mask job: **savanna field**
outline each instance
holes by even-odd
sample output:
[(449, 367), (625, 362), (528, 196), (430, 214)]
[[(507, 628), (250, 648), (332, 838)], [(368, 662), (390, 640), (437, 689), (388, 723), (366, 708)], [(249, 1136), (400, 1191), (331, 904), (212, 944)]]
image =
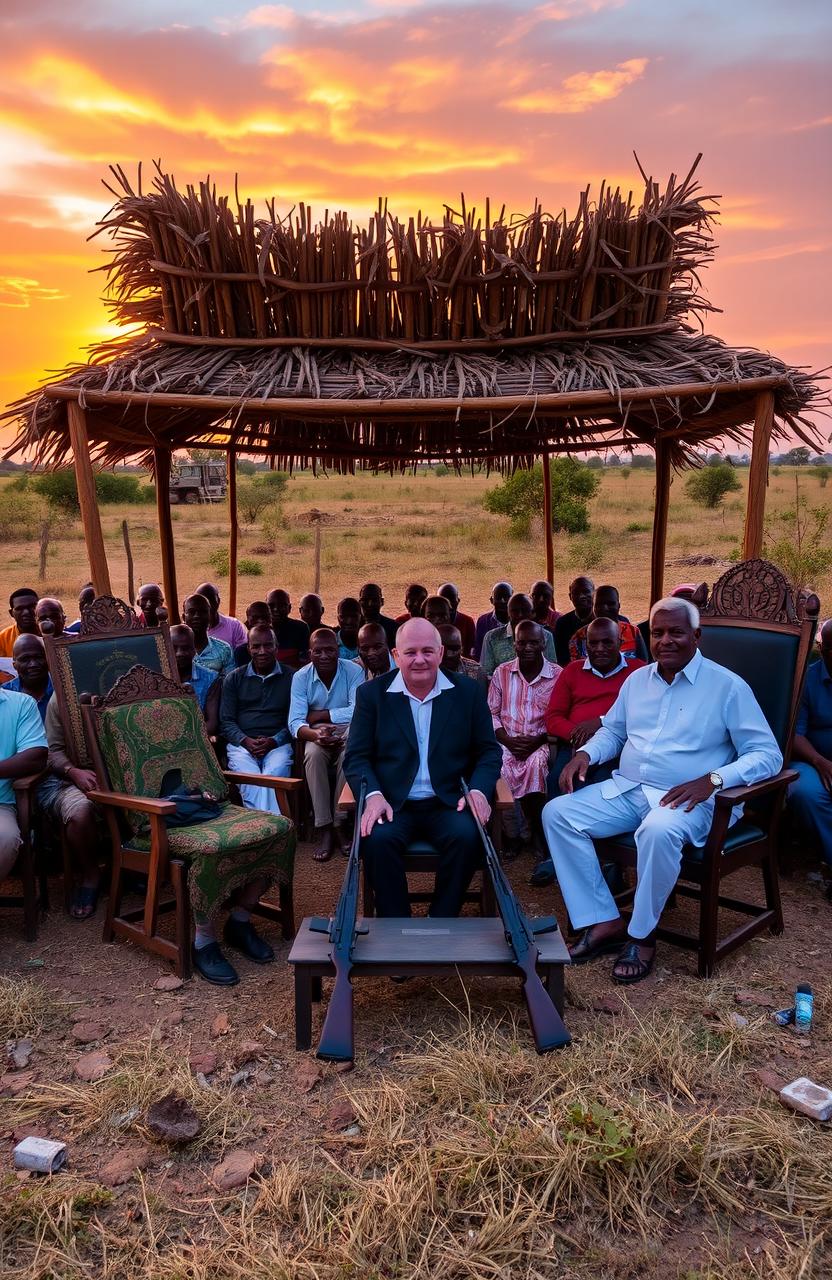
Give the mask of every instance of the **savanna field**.
[[(775, 1089), (800, 1075), (832, 1085), (832, 996), (827, 944), (832, 916), (811, 850), (788, 842), (783, 850), (785, 935), (759, 938), (732, 955), (709, 982), (697, 980), (693, 955), (662, 945), (652, 978), (625, 995), (611, 985), (605, 960), (567, 975), (566, 1019), (574, 1044), (556, 1055), (536, 1056), (516, 981), (419, 978), (403, 986), (356, 981), (356, 1062), (350, 1073), (295, 1051), (288, 946), (266, 925), (278, 962), (264, 971), (242, 960), (240, 986), (225, 992), (194, 979), (170, 990), (155, 984), (170, 970), (146, 953), (100, 943), (102, 907), (92, 923), (78, 925), (63, 915), (60, 881), (51, 884), (52, 907), (34, 944), (22, 941), (20, 913), (0, 907), (0, 1046), (31, 1040), (30, 1060), (0, 1080), (0, 1274), (22, 1280), (243, 1280), (561, 1280), (824, 1280), (832, 1274), (832, 1137), (829, 1129), (781, 1108)], [(262, 575), (239, 578), (238, 610), (280, 585), (297, 601), (313, 585), (314, 535), (309, 512), (322, 511), (321, 593), (331, 622), (338, 599), (371, 578), (383, 584), (387, 614), (400, 612), (406, 583), (456, 580), (466, 612), (482, 612), (496, 578), (525, 589), (546, 570), (540, 527), (528, 542), (508, 537), (506, 521), (482, 510), (486, 476), (319, 477), (303, 474), (290, 480), (281, 517), (241, 526), (240, 555), (262, 566)], [(606, 469), (587, 534), (556, 538), (556, 604), (565, 608), (567, 582), (580, 571), (620, 587), (623, 612), (640, 620), (648, 606), (653, 471)], [(737, 471), (742, 488), (714, 512), (691, 504), (677, 476), (672, 492), (665, 582), (716, 580), (740, 548), (748, 471)], [(44, 578), (38, 578), (38, 537), (3, 539), (0, 596), (23, 583), (62, 598), (71, 616), (87, 567), (79, 523), (54, 530)], [(210, 558), (228, 544), (224, 506), (174, 508), (180, 597), (205, 578), (219, 580)], [(154, 506), (101, 508), (114, 592), (127, 593), (121, 521), (128, 520), (137, 584), (161, 576)], [(295, 882), (295, 918), (333, 910), (344, 863), (312, 864), (310, 845), (299, 845)], [(795, 475), (807, 508), (828, 507), (830, 491), (810, 469), (783, 468), (771, 476), (766, 510), (775, 539), (791, 528), (778, 518), (795, 506)], [(156, 1140), (146, 1125), (147, 1108), (172, 1089), (190, 1101), (202, 1121), (198, 1138), (181, 1150)], [(31, 1132), (61, 1139), (69, 1145), (69, 1169), (45, 1181), (13, 1174), (13, 1141)], [(815, 1027), (806, 1037), (774, 1025), (769, 1013), (790, 1004), (798, 981), (815, 988)], [(565, 914), (556, 891), (527, 887), (533, 858), (524, 855), (508, 871), (528, 915)], [(832, 574), (812, 584), (830, 614)], [(229, 1187), (228, 1162), (251, 1176)], [(738, 878), (750, 896), (759, 890), (751, 873)], [(690, 906), (679, 905), (674, 917), (691, 922)]]

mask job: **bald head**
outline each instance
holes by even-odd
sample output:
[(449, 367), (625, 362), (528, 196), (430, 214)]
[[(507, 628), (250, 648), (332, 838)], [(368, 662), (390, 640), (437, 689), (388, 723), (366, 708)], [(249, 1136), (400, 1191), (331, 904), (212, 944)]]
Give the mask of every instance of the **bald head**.
[(66, 620), (64, 609), (60, 601), (56, 598), (44, 597), (39, 600), (35, 609), (35, 618), (41, 635), (47, 635), (56, 636), (62, 634), (65, 628)]
[(405, 622), (398, 630), (393, 655), (408, 691), (421, 700), (434, 688), (443, 652), (441, 639), (435, 626), (426, 619), (418, 618)]
[(12, 661), (20, 681), (22, 689), (28, 693), (41, 692), (48, 679), (48, 670), (44, 645), (39, 635), (24, 633), (17, 638), (12, 648)]
[(587, 657), (592, 667), (601, 674), (605, 675), (617, 668), (621, 660), (621, 640), (620, 627), (616, 621), (606, 616), (591, 621), (587, 629), (586, 641)]

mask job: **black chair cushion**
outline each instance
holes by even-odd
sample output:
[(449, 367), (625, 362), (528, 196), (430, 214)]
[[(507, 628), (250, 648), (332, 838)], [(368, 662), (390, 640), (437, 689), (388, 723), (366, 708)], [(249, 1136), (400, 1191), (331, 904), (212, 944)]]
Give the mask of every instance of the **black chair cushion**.
[[(726, 837), (723, 847), (723, 853), (730, 853), (751, 843), (765, 838), (765, 831), (747, 819), (743, 818), (731, 827)], [(633, 833), (628, 833), (610, 839), (607, 843), (614, 846), (627, 849), (635, 852), (636, 847)], [(705, 846), (695, 846), (688, 844), (683, 847), (683, 858), (693, 861), (702, 861)]]
[(407, 854), (417, 856), (438, 856), (436, 848), (429, 841), (421, 840), (415, 840), (408, 845)]

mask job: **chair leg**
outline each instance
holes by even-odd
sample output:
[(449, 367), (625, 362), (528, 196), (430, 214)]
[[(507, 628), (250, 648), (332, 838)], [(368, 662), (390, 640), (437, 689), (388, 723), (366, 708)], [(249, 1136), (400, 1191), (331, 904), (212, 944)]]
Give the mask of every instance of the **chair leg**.
[(115, 935), (113, 924), (114, 919), (121, 914), (123, 865), (120, 845), (114, 841), (112, 848), (111, 882), (102, 936), (103, 942), (113, 942)]
[(761, 866), (764, 886), (766, 905), (775, 914), (770, 927), (770, 932), (775, 935), (781, 935), (784, 931), (784, 924), (780, 891), (776, 840), (769, 838), (767, 855)]
[(26, 836), (20, 854), (20, 871), (23, 889), (24, 935), (26, 941), (31, 942), (36, 939), (38, 930), (39, 900), (35, 870), (35, 856), (30, 834)]
[(282, 938), (286, 941), (291, 941), (295, 936), (295, 927), (293, 897), (293, 885), (280, 883), (278, 887), (278, 893), (281, 915), (281, 928)]
[(71, 906), (74, 874), (70, 856), (69, 844), (67, 839), (65, 830), (62, 825), (61, 832), (61, 847), (63, 871), (64, 905), (65, 912), (69, 914)]
[(191, 946), (191, 916), (187, 877), (187, 868), (180, 859), (171, 859), (169, 866), (170, 876), (175, 898), (175, 924), (177, 955), (175, 966), (176, 975), (184, 980), (191, 976), (192, 967)]
[(365, 917), (372, 917), (376, 914), (374, 893), (366, 864), (362, 862), (363, 888), (363, 913)]
[(718, 925), (719, 895), (719, 869), (712, 864), (708, 867), (701, 886), (700, 911), (700, 926), (698, 956), (698, 973), (701, 978), (711, 978), (715, 967)]
[(480, 914), (484, 917), (492, 917), (497, 915), (496, 901), (491, 876), (486, 866), (480, 872), (481, 877), (480, 898)]

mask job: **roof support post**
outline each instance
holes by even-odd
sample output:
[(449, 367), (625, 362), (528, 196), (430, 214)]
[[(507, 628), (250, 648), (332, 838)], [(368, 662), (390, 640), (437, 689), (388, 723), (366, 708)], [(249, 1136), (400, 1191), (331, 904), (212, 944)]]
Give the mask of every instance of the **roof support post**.
[(236, 617), (237, 604), (238, 524), (237, 480), (236, 454), (233, 448), (227, 451), (227, 491), (229, 511), (229, 596), (228, 609), (230, 616)]
[(766, 492), (768, 480), (769, 450), (774, 420), (774, 394), (770, 391), (762, 391), (756, 398), (750, 467), (742, 555), (744, 560), (757, 558), (762, 554)]
[(158, 447), (153, 450), (156, 493), (157, 518), (159, 529), (162, 563), (162, 575), (165, 600), (170, 620), (177, 625), (180, 621), (179, 604), (176, 575), (174, 539), (170, 503), (171, 449)]
[(667, 443), (659, 434), (655, 442), (656, 473), (651, 558), (651, 580), (650, 601), (651, 605), (663, 597), (664, 589), (664, 575), (671, 475), (670, 451)]
[(77, 401), (70, 401), (67, 406), (68, 423), (84, 537), (89, 561), (91, 579), (97, 596), (111, 595), (112, 591), (95, 486), (95, 480), (91, 462), (85, 412)]
[(550, 466), (551, 456), (549, 452), (544, 452), (542, 456), (544, 503), (543, 516), (545, 555), (546, 561), (546, 580), (554, 586), (554, 556), (553, 537), (551, 471)]

